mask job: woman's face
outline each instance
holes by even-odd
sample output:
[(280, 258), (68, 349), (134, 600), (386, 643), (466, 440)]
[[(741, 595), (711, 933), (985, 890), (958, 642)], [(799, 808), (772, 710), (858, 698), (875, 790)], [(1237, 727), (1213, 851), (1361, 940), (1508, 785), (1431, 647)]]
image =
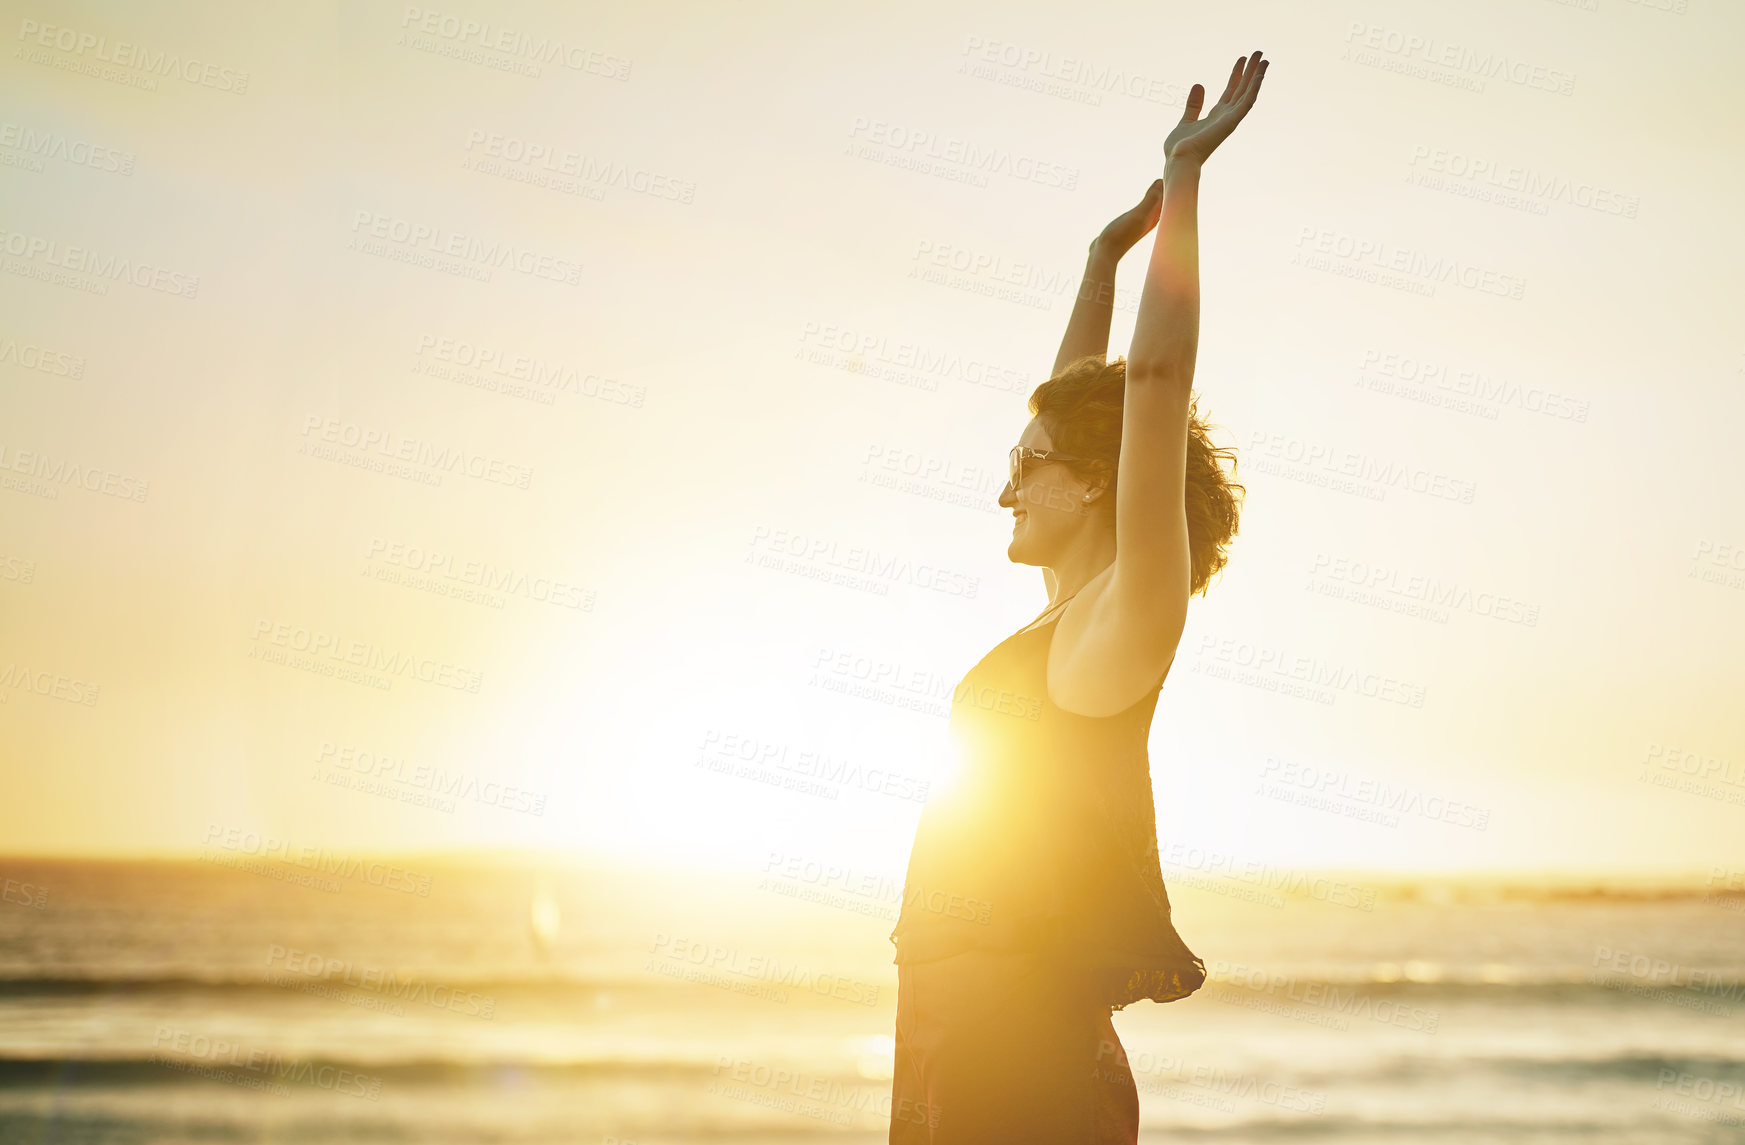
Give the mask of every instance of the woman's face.
[[(1021, 488), (1015, 491), (1009, 480), (997, 503), (1014, 512), (1015, 520), (1007, 557), (1015, 563), (1050, 566), (1087, 525), (1094, 500), (1086, 501), (1086, 494), (1094, 490), (1063, 463), (1026, 458), (1022, 467)], [(1048, 430), (1039, 419), (1031, 418), (1017, 444), (1041, 451), (1054, 448)]]

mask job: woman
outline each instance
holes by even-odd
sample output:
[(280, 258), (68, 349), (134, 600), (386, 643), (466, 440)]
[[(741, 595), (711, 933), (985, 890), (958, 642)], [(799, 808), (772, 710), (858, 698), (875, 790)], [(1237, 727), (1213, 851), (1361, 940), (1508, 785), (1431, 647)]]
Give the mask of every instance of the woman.
[[(1221, 100), (1201, 119), (1204, 89), (1194, 84), (1182, 120), (1165, 140), (1165, 175), (1092, 243), (1086, 273), (1052, 377), (1036, 389), (1000, 502), (1016, 515), (1008, 559), (1044, 567), (1051, 607), (972, 667), (954, 694), (950, 728), (964, 757), (960, 778), (929, 800), (914, 841), (895, 941), (899, 986), (890, 1142), (896, 1145), (1137, 1142), (1139, 1099), (1109, 1014), (1135, 1000), (1178, 1000), (1202, 985), (1205, 968), (1174, 931), (1159, 862), (1146, 742), (1159, 690), (1175, 655), (1191, 593), (1203, 592), (1237, 526), (1237, 494), (1195, 411), (1191, 391), (1198, 327), (1197, 192), (1201, 165), (1252, 107), (1267, 65), (1257, 52), (1236, 62)], [(1154, 226), (1158, 228), (1129, 356), (1105, 365), (1116, 263)]]

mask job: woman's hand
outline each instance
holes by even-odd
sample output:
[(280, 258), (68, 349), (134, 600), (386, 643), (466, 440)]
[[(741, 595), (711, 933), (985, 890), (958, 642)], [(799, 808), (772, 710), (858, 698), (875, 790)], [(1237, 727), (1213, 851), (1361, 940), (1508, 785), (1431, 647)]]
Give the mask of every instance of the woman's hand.
[(1111, 256), (1117, 261), (1155, 227), (1160, 217), (1163, 199), (1164, 183), (1160, 178), (1151, 184), (1138, 204), (1111, 221), (1091, 245), (1091, 251)]
[[(1123, 256), (1159, 223), (1166, 184), (1160, 179), (1151, 184), (1137, 205), (1113, 219), (1090, 244), (1087, 265), (1053, 369), (1056, 376), (1076, 360), (1090, 356), (1106, 361), (1115, 292), (1116, 268)], [(1054, 586), (1051, 578), (1049, 584), (1051, 600)]]
[(1194, 84), (1188, 97), (1183, 118), (1164, 141), (1165, 161), (1203, 163), (1223, 140), (1228, 137), (1253, 105), (1269, 61), (1262, 60), (1262, 52), (1256, 51), (1251, 56), (1238, 59), (1222, 96), (1202, 120), (1199, 116), (1205, 93), (1202, 85)]

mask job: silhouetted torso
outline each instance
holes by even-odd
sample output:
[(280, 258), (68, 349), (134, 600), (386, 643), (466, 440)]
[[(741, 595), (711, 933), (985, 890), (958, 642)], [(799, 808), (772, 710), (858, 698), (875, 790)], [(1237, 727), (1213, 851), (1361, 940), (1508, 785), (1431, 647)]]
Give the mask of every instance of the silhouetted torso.
[(1087, 717), (1064, 711), (1047, 701), (1045, 661), (1064, 600), (1032, 625), (1001, 642), (967, 673), (954, 692), (949, 726), (962, 754), (958, 781), (934, 793), (922, 815), (911, 854), (899, 922), (892, 934), (898, 963), (929, 961), (972, 950), (1038, 952), (1094, 975), (1108, 1004), (1118, 1007), (1143, 998), (1166, 1001), (1186, 996), (1204, 982), (1203, 964), (1184, 944), (1173, 927), (1159, 860), (1146, 739), (1162, 682), (1129, 708), (1111, 717)]

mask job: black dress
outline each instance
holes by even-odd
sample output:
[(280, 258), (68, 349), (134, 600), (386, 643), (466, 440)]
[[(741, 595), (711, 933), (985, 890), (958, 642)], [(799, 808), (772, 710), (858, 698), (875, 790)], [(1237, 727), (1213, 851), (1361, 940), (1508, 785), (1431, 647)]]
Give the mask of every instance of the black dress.
[(958, 683), (949, 723), (962, 763), (956, 782), (936, 790), (924, 810), (912, 849), (899, 920), (892, 934), (899, 974), (896, 1074), (893, 1085), (891, 1142), (1131, 1141), (1137, 1134), (1137, 1097), (1108, 1014), (1142, 998), (1164, 1003), (1187, 996), (1204, 983), (1205, 967), (1174, 930), (1158, 854), (1147, 742), (1161, 682), (1127, 709), (1109, 717), (1087, 717), (1059, 709), (1046, 698), (1046, 658), (1063, 600), (991, 651)]

